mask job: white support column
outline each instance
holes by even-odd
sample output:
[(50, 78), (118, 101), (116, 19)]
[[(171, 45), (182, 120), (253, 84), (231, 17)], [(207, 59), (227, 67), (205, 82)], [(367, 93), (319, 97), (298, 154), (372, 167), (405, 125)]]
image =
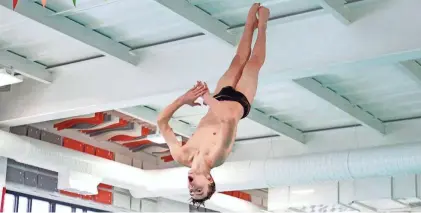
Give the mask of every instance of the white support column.
[[(117, 109), (116, 111), (138, 119), (149, 123), (155, 125), (157, 125), (157, 118), (159, 114), (158, 112), (144, 106), (135, 106), (137, 107), (132, 107), (120, 109)], [(189, 125), (178, 120), (172, 119), (171, 118), (170, 124), (173, 129), (174, 132), (188, 138), (191, 136), (194, 129)]]
[(0, 157), (0, 212), (3, 212), (4, 210), (5, 195), (6, 187), (6, 181), (7, 163), (7, 158), (3, 157)]
[(24, 76), (40, 82), (42, 83), (49, 84), (51, 83), (53, 79), (52, 74), (41, 65), (33, 62), (24, 58), (6, 51), (0, 51), (0, 65), (2, 65), (6, 67), (11, 68), (16, 72)]
[[(63, 16), (50, 16), (55, 13), (31, 1), (21, 1), (19, 5), (15, 10), (18, 13), (34, 21), (82, 42), (94, 48), (103, 54), (134, 65), (137, 65), (139, 61), (139, 57), (129, 52), (130, 48), (118, 43), (75, 22)], [(12, 1), (0, 1), (0, 5), (13, 11)]]
[(421, 64), (415, 60), (412, 60), (408, 61), (400, 62), (399, 64), (402, 68), (403, 71), (415, 81), (421, 84)]
[(353, 20), (352, 21), (351, 11), (345, 6), (346, 2), (345, 0), (317, 0), (319, 1), (322, 8), (328, 12), (339, 21), (344, 24), (350, 24)]
[(203, 30), (207, 34), (212, 35), (225, 42), (233, 46), (235, 46), (237, 42), (236, 36), (232, 34), (227, 31), (228, 26), (221, 22), (195, 6), (191, 4), (186, 0), (154, 0), (158, 3), (166, 7), (181, 16), (195, 24)]
[(294, 80), (294, 82), (308, 90), (310, 92), (323, 99), (334, 106), (353, 117), (361, 124), (371, 128), (376, 131), (382, 134), (386, 133), (385, 129), (385, 125), (377, 118), (357, 105), (353, 104), (346, 98), (338, 94), (329, 88), (326, 87), (313, 78), (309, 77), (307, 78), (303, 78)]

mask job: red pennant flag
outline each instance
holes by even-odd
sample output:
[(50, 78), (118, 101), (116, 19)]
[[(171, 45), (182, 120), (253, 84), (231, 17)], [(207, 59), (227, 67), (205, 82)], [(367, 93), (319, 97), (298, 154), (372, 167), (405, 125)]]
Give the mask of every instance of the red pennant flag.
[(47, 3), (47, 0), (42, 0), (42, 6), (45, 7)]
[(13, 9), (14, 11), (18, 3), (18, 0), (13, 0)]
[(76, 0), (73, 0), (73, 3), (75, 7), (76, 5)]

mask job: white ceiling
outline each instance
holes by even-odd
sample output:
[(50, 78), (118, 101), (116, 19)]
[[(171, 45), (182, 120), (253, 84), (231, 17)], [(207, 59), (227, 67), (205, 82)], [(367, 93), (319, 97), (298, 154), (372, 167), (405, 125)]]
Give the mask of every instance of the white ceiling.
[[(0, 30), (1, 34), (0, 41), (0, 50), (7, 50), (26, 57), (30, 60), (39, 62), (46, 65), (52, 65), (93, 56), (98, 54), (95, 50), (78, 41), (54, 31), (43, 25), (35, 22), (4, 7), (0, 7)], [(66, 54), (63, 53), (63, 47), (66, 47)]]
[[(208, 80), (212, 86), (225, 70), (235, 50), (223, 38), (238, 37), (249, 7), (253, 1), (210, 0), (206, 1), (188, 0), (194, 7), (181, 11), (172, 11), (163, 5), (164, 0), (90, 0), (80, 1), (75, 9), (70, 0), (49, 0), (47, 8), (41, 9), (40, 1), (20, 1), (16, 11), (10, 10), (11, 0), (0, 4), (0, 51), (7, 53), (8, 58), (0, 58), (1, 65), (22, 68), (21, 64), (38, 64), (44, 72), (55, 76), (51, 84), (44, 84), (27, 77), (23, 83), (13, 86), (12, 91), (0, 94), (0, 126), (17, 125), (65, 118), (101, 111), (144, 105), (159, 110), (163, 108), (197, 80)], [(272, 126), (257, 119), (247, 118), (240, 121), (237, 137), (243, 139), (281, 134), (285, 131), (297, 130), (304, 135), (329, 129), (353, 127), (362, 124), (369, 127), (394, 121), (421, 117), (421, 66), (413, 60), (421, 58), (420, 28), (421, 16), (418, 10), (421, 2), (414, 0), (377, 0), (347, 1), (349, 7), (326, 7), (326, 1), (304, 0), (266, 0), (261, 2), (271, 9), (271, 20), (268, 31), (268, 58), (262, 73), (254, 108), (264, 113), (265, 121), (276, 119)], [(326, 134), (332, 138), (317, 149), (315, 143), (304, 144), (288, 141), (288, 146), (277, 144), (278, 151), (282, 153), (303, 153), (302, 146), (307, 150), (328, 151), (344, 148), (336, 143), (342, 140), (339, 134)], [(188, 123), (193, 129), (207, 109), (203, 107), (193, 108), (185, 106), (178, 111), (173, 118)], [(335, 95), (327, 101), (292, 80), (308, 76), (323, 85), (322, 91), (329, 91)], [(234, 153), (234, 159), (245, 159), (256, 153), (249, 148), (259, 149), (263, 147), (244, 143)], [(82, 26), (83, 30), (75, 28), (74, 34), (64, 33), (59, 26), (73, 26), (69, 21)], [(139, 64), (134, 66), (123, 59), (125, 54), (140, 58)], [(342, 23), (349, 17), (346, 9), (350, 9), (356, 20), (348, 25)], [(99, 38), (108, 38), (96, 44), (90, 44), (86, 38)], [(10, 55), (22, 57), (18, 62), (10, 59)], [(194, 17), (182, 12), (197, 10)], [(37, 8), (35, 13), (28, 12), (27, 8)], [(344, 100), (347, 104), (339, 106), (334, 105)], [(113, 49), (124, 50), (111, 53), (106, 51)], [(39, 20), (54, 20), (42, 24)], [(400, 63), (409, 60), (410, 66)], [(23, 73), (34, 70), (19, 70)], [(265, 156), (262, 150), (258, 157)]]
[[(110, 38), (112, 41), (128, 47), (141, 59), (140, 67), (145, 63), (152, 72), (154, 60), (147, 60), (148, 55), (157, 55), (163, 52), (177, 52), (182, 48), (193, 50), (195, 45), (188, 47), (181, 42), (170, 42), (170, 40), (207, 33), (193, 23), (155, 1), (120, 0), (106, 1), (98, 0), (80, 1), (75, 9), (69, 0), (49, 1), (45, 12), (50, 18), (65, 17)], [(32, 61), (46, 66), (48, 71), (57, 72), (61, 70), (83, 70), (87, 78), (97, 78), (99, 73), (91, 69), (133, 69), (126, 66), (102, 59), (96, 59), (104, 53), (71, 37), (31, 19), (19, 8), (31, 4), (30, 7), (41, 7), (40, 1), (33, 3), (22, 1), (15, 12), (4, 6), (0, 7), (1, 16), (0, 27), (2, 34), (0, 38), (0, 49), (21, 55)], [(419, 82), (410, 76), (396, 63), (383, 63), (375, 66), (340, 67), (321, 75), (314, 75), (313, 78), (342, 97), (350, 101), (352, 105), (358, 105), (362, 111), (367, 112), (381, 121), (418, 117), (421, 113), (419, 105), (421, 104)], [(356, 125), (362, 123), (347, 113), (292, 81), (277, 81), (269, 75), (265, 75), (261, 80), (254, 108), (265, 113), (269, 118), (275, 118), (303, 132)], [(242, 25), (251, 1), (234, 2), (222, 0), (202, 1), (191, 0), (189, 2), (225, 24), (230, 28)], [(273, 22), (297, 16), (296, 14), (306, 14), (323, 9), (316, 1), (267, 0), (261, 2), (271, 8)], [(209, 67), (209, 61), (216, 60), (209, 53), (204, 58), (203, 71), (190, 69), (180, 83), (191, 78), (188, 73), (197, 73), (191, 76), (203, 76), (213, 82), (223, 73), (230, 56), (224, 53), (224, 63), (219, 62), (213, 67)], [(245, 119), (240, 122), (238, 137), (244, 138), (268, 135), (277, 133), (249, 119)], [(184, 107), (175, 114), (175, 118), (186, 122), (193, 126), (197, 125), (206, 108)], [(276, 76), (276, 61), (273, 55), (277, 50), (268, 46), (269, 55), (267, 64), (262, 71)], [(160, 111), (175, 97), (170, 93), (166, 97), (143, 103)], [(177, 62), (178, 69), (200, 67), (200, 61), (194, 61), (195, 66), (186, 65), (187, 60)], [(175, 84), (160, 85), (163, 91), (172, 91)], [(0, 94), (5, 100), (16, 98), (16, 93)], [(160, 49), (145, 49), (145, 47), (168, 42)], [(276, 37), (273, 33), (268, 35), (268, 44), (276, 43)], [(360, 1), (349, 6), (366, 7)], [(106, 66), (96, 66), (99, 60), (105, 61)], [(168, 62), (170, 67), (175, 65), (161, 57), (164, 65)], [(28, 80), (24, 84), (28, 89), (33, 82)], [(336, 26), (347, 27), (339, 22)], [(19, 86), (14, 86), (14, 91), (19, 90)], [(166, 67), (166, 73), (173, 72)], [(34, 101), (20, 100), (21, 103)], [(205, 48), (198, 44), (195, 48)], [(215, 69), (217, 74), (209, 74)], [(153, 76), (147, 76), (151, 79), (157, 79)], [(83, 88), (74, 88), (83, 92)], [(158, 75), (165, 74), (161, 70)], [(58, 79), (50, 88), (57, 84)], [(24, 85), (21, 92), (25, 91)], [(6, 113), (11, 111), (4, 109)], [(166, 45), (170, 48), (165, 50)]]
[[(329, 74), (317, 76), (316, 79), (335, 91), (340, 95), (348, 99), (352, 103), (371, 113), (376, 117), (383, 121), (397, 120), (421, 116), (421, 88), (419, 83), (408, 76), (399, 66), (391, 64), (391, 65), (380, 66), (356, 69), (351, 72), (347, 71), (341, 71)], [(303, 131), (312, 131), (316, 130), (355, 125), (359, 123), (357, 120), (328, 102), (318, 97), (307, 90), (292, 82), (278, 83), (259, 85), (259, 90), (255, 102), (259, 109), (263, 111), (267, 114), (287, 123)], [(238, 138), (244, 138), (273, 134), (273, 132), (247, 119), (243, 119), (240, 123)], [(193, 108), (189, 106), (185, 106), (175, 113), (175, 118), (185, 121), (193, 125), (197, 125), (201, 117), (206, 111), (206, 107)], [(158, 109), (163, 109), (172, 99), (166, 99), (150, 105), (152, 107)]]

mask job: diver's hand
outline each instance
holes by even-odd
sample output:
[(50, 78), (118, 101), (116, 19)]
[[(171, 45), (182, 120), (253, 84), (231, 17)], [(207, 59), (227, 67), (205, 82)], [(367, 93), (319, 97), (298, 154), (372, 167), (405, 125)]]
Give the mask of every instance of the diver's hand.
[(202, 96), (208, 91), (206, 86), (202, 82), (198, 81), (196, 85), (185, 93), (181, 98), (182, 103), (185, 104), (192, 106), (199, 106), (202, 105), (198, 102), (196, 102), (197, 99)]

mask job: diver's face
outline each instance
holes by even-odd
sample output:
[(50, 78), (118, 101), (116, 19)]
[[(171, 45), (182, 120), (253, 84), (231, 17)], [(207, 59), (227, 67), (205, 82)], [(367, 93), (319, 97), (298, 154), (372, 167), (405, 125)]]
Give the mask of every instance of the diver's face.
[(193, 199), (197, 199), (198, 200), (205, 198), (208, 194), (209, 189), (209, 185), (211, 181), (210, 175), (206, 175), (189, 173), (188, 176), (188, 187), (190, 195)]

